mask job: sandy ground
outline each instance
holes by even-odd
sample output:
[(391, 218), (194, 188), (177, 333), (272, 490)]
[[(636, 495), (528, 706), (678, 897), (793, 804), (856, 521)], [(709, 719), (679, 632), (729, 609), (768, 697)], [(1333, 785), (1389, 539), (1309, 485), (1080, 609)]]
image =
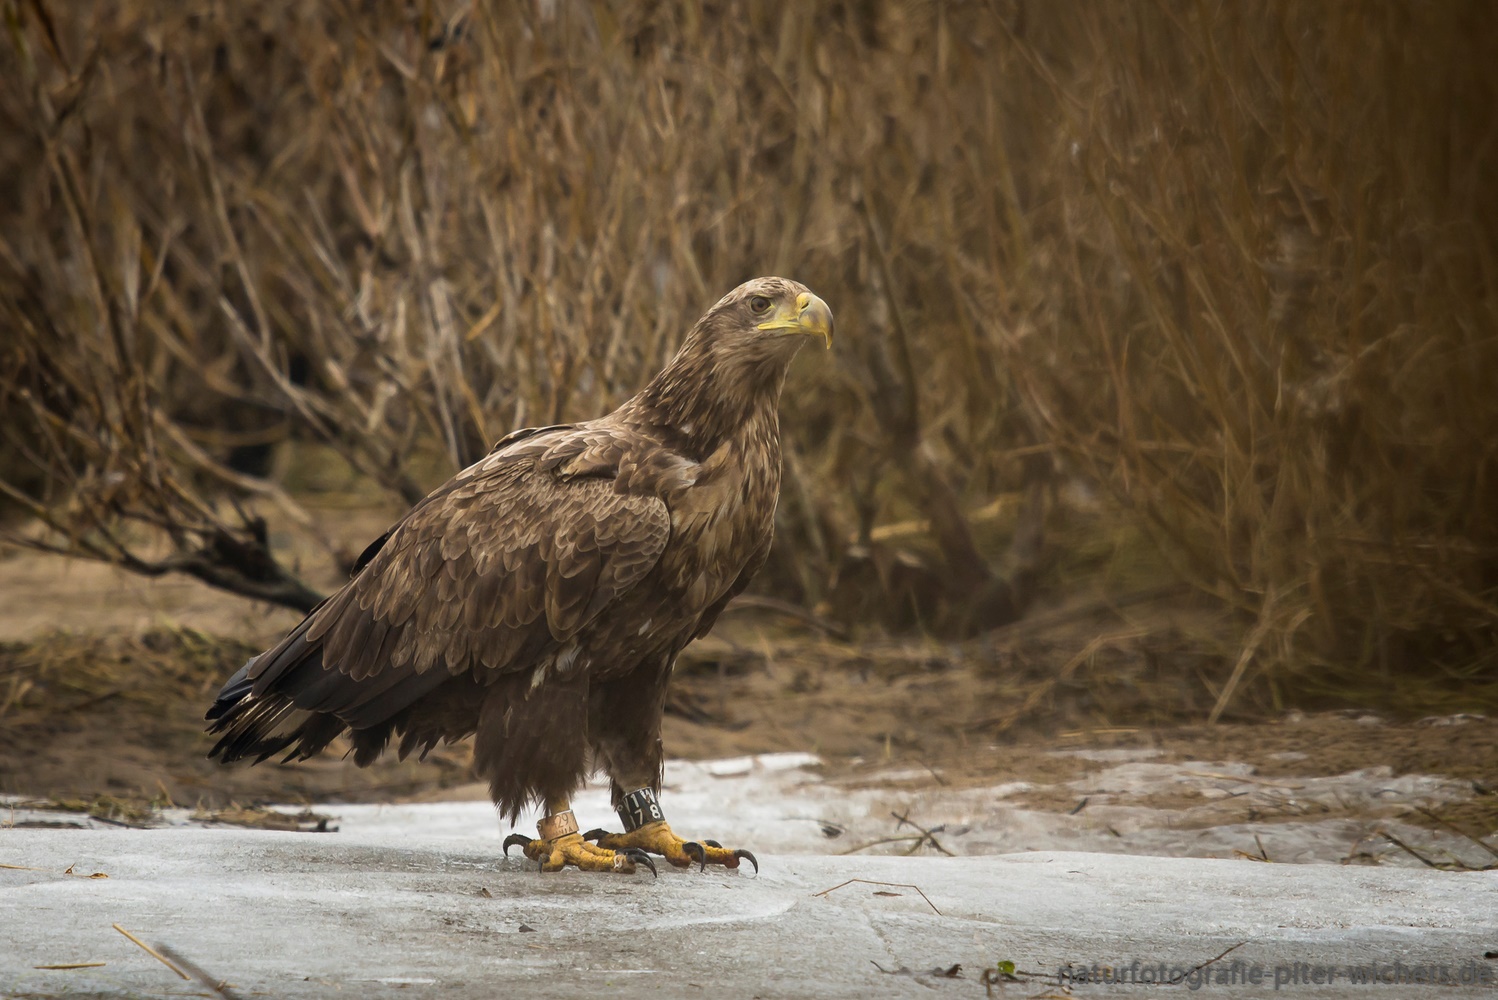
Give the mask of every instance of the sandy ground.
[[(674, 682), (665, 735), (668, 751), (679, 758), (704, 759), (778, 751), (817, 754), (822, 775), (841, 789), (876, 787), (914, 796), (1003, 786), (1006, 801), (1035, 814), (1106, 817), (1113, 808), (1152, 810), (1177, 831), (1313, 820), (1344, 824), (1326, 851), (1353, 858), (1365, 849), (1356, 834), (1396, 819), (1446, 833), (1487, 837), (1498, 828), (1498, 723), (1460, 715), (1401, 720), (1364, 712), (1289, 713), (1210, 726), (1193, 723), (1189, 712), (1103, 711), (1092, 688), (1057, 685), (1055, 663), (992, 639), (962, 646), (916, 641), (849, 644), (753, 609), (728, 615), (713, 635), (689, 648)], [(201, 714), (219, 683), (249, 655), (297, 619), (293, 612), (262, 609), (185, 580), (146, 580), (93, 564), (11, 552), (0, 563), (0, 644), (0, 719), (0, 794), (92, 804), (95, 814), (131, 821), (145, 803), (221, 809), (233, 803), (389, 802), (483, 796), (469, 781), (467, 746), (441, 748), (424, 763), (388, 761), (362, 771), (331, 755), (307, 764), (224, 769), (207, 761)], [(383, 516), (366, 513), (336, 516), (335, 545), (376, 530)], [(1120, 658), (1108, 667), (1141, 692), (1170, 682)], [(333, 560), (307, 548), (309, 576), (328, 587), (338, 579)], [(1335, 783), (1352, 773), (1382, 784), (1377, 794), (1351, 793)], [(1061, 841), (997, 841), (986, 850), (1045, 849)], [(1108, 620), (1072, 622), (1075, 634), (1107, 634)], [(1233, 848), (1255, 852), (1252, 838), (1238, 838)]]

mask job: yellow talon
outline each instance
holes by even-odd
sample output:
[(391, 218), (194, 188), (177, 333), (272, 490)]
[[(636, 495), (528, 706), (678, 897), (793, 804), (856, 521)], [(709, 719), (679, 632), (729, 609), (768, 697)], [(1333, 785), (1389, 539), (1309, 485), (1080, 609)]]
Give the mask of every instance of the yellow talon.
[(704, 870), (707, 864), (721, 865), (731, 869), (739, 868), (740, 858), (749, 860), (758, 873), (758, 864), (753, 854), (747, 851), (724, 848), (712, 841), (694, 842), (685, 841), (673, 832), (666, 821), (660, 820), (642, 826), (628, 833), (606, 833), (601, 830), (590, 831), (587, 837), (596, 840), (599, 847), (618, 851), (631, 850), (646, 851), (661, 855), (675, 867), (687, 867), (697, 862)]
[(528, 859), (537, 862), (541, 871), (556, 872), (570, 864), (584, 871), (603, 871), (631, 874), (637, 871), (637, 863), (642, 864), (658, 875), (655, 865), (641, 850), (616, 850), (599, 847), (574, 832), (549, 841), (512, 836), (506, 840), (506, 849), (513, 844), (523, 843), (523, 852)]

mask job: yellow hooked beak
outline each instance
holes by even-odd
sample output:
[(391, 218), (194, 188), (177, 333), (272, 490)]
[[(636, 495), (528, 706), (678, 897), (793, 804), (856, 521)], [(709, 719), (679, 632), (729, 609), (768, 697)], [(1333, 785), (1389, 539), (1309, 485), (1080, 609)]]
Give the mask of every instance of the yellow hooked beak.
[(821, 337), (829, 350), (833, 335), (833, 317), (830, 309), (820, 297), (808, 292), (802, 292), (796, 299), (794, 315), (788, 305), (782, 305), (771, 319), (758, 325), (758, 329), (783, 331), (784, 335), (797, 334)]

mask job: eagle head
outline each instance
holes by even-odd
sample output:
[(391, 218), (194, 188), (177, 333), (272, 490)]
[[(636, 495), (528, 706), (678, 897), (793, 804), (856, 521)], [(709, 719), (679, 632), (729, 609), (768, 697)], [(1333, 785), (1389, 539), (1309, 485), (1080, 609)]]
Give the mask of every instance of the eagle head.
[(804, 336), (820, 338), (829, 349), (833, 335), (833, 315), (824, 301), (799, 282), (780, 277), (769, 276), (752, 279), (732, 290), (715, 304), (698, 324), (699, 331), (716, 346), (735, 348), (780, 346), (795, 347)]
[(672, 427), (690, 439), (693, 453), (709, 454), (725, 437), (740, 432), (755, 415), (773, 414), (791, 358), (808, 337), (820, 338), (829, 348), (833, 333), (833, 315), (825, 302), (799, 282), (780, 277), (760, 277), (744, 283), (720, 299), (691, 329), (673, 360), (626, 408), (651, 414), (648, 419)]

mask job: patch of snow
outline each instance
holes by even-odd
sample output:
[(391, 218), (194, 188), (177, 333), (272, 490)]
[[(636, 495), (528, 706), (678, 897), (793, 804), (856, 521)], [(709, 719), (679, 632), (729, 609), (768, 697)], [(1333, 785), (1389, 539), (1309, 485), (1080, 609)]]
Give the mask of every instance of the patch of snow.
[(1098, 762), (1135, 762), (1151, 760), (1163, 755), (1165, 751), (1155, 748), (1099, 748), (1097, 749), (1084, 749), (1051, 751), (1048, 756), (1079, 759)]
[(1433, 716), (1420, 719), (1416, 724), (1424, 726), (1444, 726), (1461, 725), (1473, 722), (1485, 721), (1487, 716), (1477, 713), (1459, 713), (1454, 715), (1444, 716)]
[[(1460, 859), (1477, 867), (1490, 861), (1470, 841), (1400, 821), (1414, 805), (1432, 809), (1472, 797), (1467, 783), (1425, 775), (1395, 775), (1385, 766), (1332, 776), (1264, 779), (1242, 763), (1125, 761), (1056, 786), (1012, 782), (959, 790), (930, 783), (913, 787), (891, 785), (899, 771), (859, 777), (856, 784), (826, 779), (813, 754), (769, 754), (722, 761), (667, 761), (661, 803), (674, 829), (685, 838), (715, 838), (728, 846), (781, 855), (937, 853), (937, 847), (920, 832), (930, 830), (940, 848), (960, 856), (1063, 849), (1121, 854), (1227, 858), (1265, 854), (1275, 862), (1335, 863), (1353, 860), (1414, 867), (1421, 863), (1381, 836), (1385, 829), (1428, 856)], [(511, 827), (486, 800), (425, 803), (326, 805), (318, 807), (342, 832), (307, 836), (407, 839), (428, 844), (481, 840), (497, 855), (497, 842), (511, 832), (533, 833), (537, 814), (530, 810)], [(606, 782), (596, 781), (571, 800), (581, 829), (619, 830)], [(22, 826), (54, 822), (102, 830), (105, 824), (75, 814), (16, 809), (12, 822)], [(192, 826), (188, 810), (166, 810), (166, 826)], [(1048, 794), (1046, 808), (1026, 806), (1025, 795)], [(1056, 808), (1058, 790), (1075, 805)], [(929, 771), (911, 771), (908, 778), (930, 777)]]
[[(111, 927), (116, 923), (152, 946), (166, 945), (242, 995), (301, 1000), (341, 995), (379, 1000), (425, 994), (467, 1000), (515, 994), (536, 998), (602, 996), (647, 1000), (676, 995), (845, 998), (975, 996), (984, 970), (1009, 960), (1024, 977), (1016, 996), (1072, 994), (1059, 970), (1147, 963), (1172, 969), (1259, 967), (1269, 991), (1274, 971), (1300, 963), (1345, 969), (1378, 963), (1493, 970), (1481, 957), (1498, 935), (1498, 875), (1324, 865), (1300, 866), (1050, 851), (998, 857), (845, 857), (761, 854), (762, 875), (662, 868), (660, 879), (576, 871), (540, 875), (528, 861), (500, 859), (493, 835), (436, 840), (432, 831), (359, 830), (352, 825), (337, 835), (228, 829), (9, 830), (0, 845), (9, 868), (0, 869), (0, 977), (8, 993), (32, 995), (156, 996), (201, 993)], [(1491, 995), (1480, 987), (1404, 984), (1395, 993), (1414, 1000)], [(960, 981), (885, 971), (945, 969), (960, 964)], [(1108, 987), (1107, 995), (1158, 997), (1158, 986)], [(1347, 995), (1346, 977), (1333, 988), (1298, 988), (1296, 997)], [(102, 967), (51, 971), (36, 966), (103, 961)], [(110, 876), (91, 880), (63, 874), (69, 866)]]

